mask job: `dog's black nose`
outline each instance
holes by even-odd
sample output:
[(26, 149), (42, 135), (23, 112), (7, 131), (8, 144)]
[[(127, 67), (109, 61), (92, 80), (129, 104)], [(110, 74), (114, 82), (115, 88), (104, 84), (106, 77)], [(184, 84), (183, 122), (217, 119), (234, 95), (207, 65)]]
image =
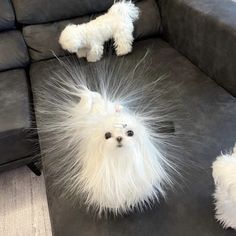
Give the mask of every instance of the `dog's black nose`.
[(121, 142), (123, 138), (120, 136), (119, 136), (115, 139), (120, 143)]

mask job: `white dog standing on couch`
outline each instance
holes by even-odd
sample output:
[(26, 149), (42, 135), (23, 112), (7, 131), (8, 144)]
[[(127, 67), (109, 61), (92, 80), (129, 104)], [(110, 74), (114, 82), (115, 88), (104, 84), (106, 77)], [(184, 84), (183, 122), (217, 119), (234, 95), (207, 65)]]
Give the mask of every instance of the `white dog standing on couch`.
[(63, 49), (67, 50), (71, 53), (76, 53), (79, 58), (86, 57), (88, 62), (95, 62), (101, 59), (103, 52), (105, 42), (113, 38), (114, 40), (114, 44), (117, 56), (121, 56), (130, 53), (132, 49), (134, 25), (133, 26), (134, 21), (138, 19), (139, 15), (139, 8), (134, 5), (131, 1), (127, 1), (123, 0), (115, 3), (113, 5), (106, 14), (102, 15), (91, 21), (87, 23), (77, 25), (73, 24), (68, 25), (62, 32), (60, 36), (59, 41)]
[(214, 195), (215, 200), (216, 212), (216, 219), (226, 228), (230, 227), (236, 229), (236, 146), (235, 146), (232, 154), (224, 154), (218, 157), (217, 158), (212, 167), (213, 169), (213, 177), (215, 182), (216, 188)]

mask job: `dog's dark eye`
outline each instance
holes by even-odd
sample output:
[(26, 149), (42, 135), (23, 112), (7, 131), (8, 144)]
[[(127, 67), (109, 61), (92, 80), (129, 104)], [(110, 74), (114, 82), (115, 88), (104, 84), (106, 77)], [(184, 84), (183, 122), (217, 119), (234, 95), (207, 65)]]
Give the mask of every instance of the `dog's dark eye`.
[(130, 137), (134, 135), (134, 132), (132, 130), (128, 130), (127, 132), (127, 136), (131, 136)]
[(105, 132), (105, 139), (108, 139), (112, 137), (112, 136), (111, 132), (107, 132), (106, 134)]

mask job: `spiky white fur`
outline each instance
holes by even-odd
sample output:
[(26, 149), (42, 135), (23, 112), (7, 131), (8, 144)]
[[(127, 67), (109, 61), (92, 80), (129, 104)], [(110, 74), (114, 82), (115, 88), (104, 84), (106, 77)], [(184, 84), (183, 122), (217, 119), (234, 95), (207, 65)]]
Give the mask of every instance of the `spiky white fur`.
[[(162, 104), (161, 99), (155, 102), (161, 94), (158, 90), (158, 79), (140, 86), (138, 81), (143, 81), (144, 71), (138, 70), (140, 63), (131, 66), (126, 62), (115, 61), (114, 57), (111, 61), (104, 60), (94, 64), (66, 66), (57, 73), (45, 87), (37, 90), (36, 108), (40, 139), (43, 146), (44, 164), (48, 170), (47, 174), (52, 175), (53, 184), (62, 189), (61, 193), (74, 199), (84, 199), (86, 205), (95, 208), (99, 214), (109, 212), (116, 214), (126, 213), (136, 208), (140, 209), (159, 199), (160, 195), (164, 196), (166, 187), (173, 184), (172, 178), (170, 178), (169, 171), (176, 171), (176, 166), (164, 156), (166, 144), (170, 139), (171, 135), (155, 132), (159, 122), (170, 120), (170, 111), (167, 107), (168, 103)], [(112, 138), (105, 139), (105, 132), (111, 132)], [(131, 137), (127, 135), (127, 130), (132, 130), (135, 134)], [(120, 147), (116, 137), (123, 137)]]
[(223, 154), (217, 158), (213, 165), (213, 175), (216, 187), (214, 195), (215, 200), (216, 212), (216, 219), (226, 228), (230, 227), (236, 229), (236, 145), (232, 153), (233, 154)]
[(77, 25), (73, 24), (68, 25), (62, 32), (60, 36), (59, 41), (63, 49), (67, 50), (72, 53), (76, 53), (79, 58), (84, 57), (90, 62), (94, 62), (100, 60), (103, 54), (103, 46), (105, 42), (113, 38), (115, 47), (116, 53), (119, 56), (127, 54), (132, 51), (133, 35), (133, 31), (134, 29), (133, 22), (138, 19), (139, 13), (139, 9), (130, 1), (120, 1), (115, 3), (108, 11), (106, 14), (102, 15), (91, 21), (87, 23)]
[[(80, 184), (82, 192), (86, 194), (88, 203), (97, 206), (101, 209), (111, 209), (114, 211), (126, 211), (131, 207), (155, 197), (158, 191), (163, 192), (161, 185), (163, 180), (167, 178), (167, 175), (162, 164), (163, 161), (160, 153), (154, 145), (147, 129), (140, 118), (129, 112), (124, 110), (116, 111), (116, 104), (104, 101), (99, 94), (95, 94), (90, 91), (86, 91), (81, 97), (81, 101), (73, 110), (71, 119), (78, 120), (78, 133), (73, 137), (79, 142), (78, 151), (81, 154), (76, 157), (80, 160), (81, 170), (78, 179), (78, 184)], [(128, 129), (134, 131), (134, 136), (130, 137), (127, 134)], [(113, 137), (105, 139), (105, 132), (110, 132)], [(119, 137), (123, 138), (120, 144), (116, 139)]]

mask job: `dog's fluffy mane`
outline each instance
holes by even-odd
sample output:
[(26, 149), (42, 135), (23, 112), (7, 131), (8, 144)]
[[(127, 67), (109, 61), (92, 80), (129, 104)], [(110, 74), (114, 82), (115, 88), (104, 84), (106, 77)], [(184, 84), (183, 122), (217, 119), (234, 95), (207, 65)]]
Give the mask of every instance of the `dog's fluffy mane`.
[[(166, 121), (174, 121), (175, 117), (173, 112), (176, 104), (165, 97), (165, 87), (169, 85), (161, 82), (164, 76), (156, 78), (156, 76), (145, 62), (145, 56), (136, 62), (128, 63), (123, 59), (110, 56), (97, 63), (91, 64), (76, 60), (65, 61), (59, 60), (61, 64), (61, 70), (52, 72), (52, 78), (35, 92), (37, 121), (38, 125), (38, 130), (41, 141), (44, 166), (47, 170), (47, 174), (51, 176), (53, 186), (60, 190), (61, 194), (75, 201), (82, 198), (88, 206), (96, 210), (100, 214), (110, 212), (117, 214), (126, 213), (137, 208), (141, 210), (147, 206), (151, 206), (154, 201), (159, 200), (160, 196), (165, 197), (165, 191), (167, 187), (174, 185), (175, 180), (171, 177), (171, 173), (179, 173), (178, 166), (173, 160), (168, 158), (168, 149), (175, 148), (172, 142), (174, 134), (157, 132), (164, 125)], [(85, 188), (86, 183), (81, 183), (81, 159), (75, 158), (79, 151), (74, 130), (78, 123), (72, 122), (71, 117), (72, 108), (78, 104), (80, 100), (79, 93), (84, 89), (99, 92), (105, 100), (122, 105), (132, 114), (140, 120), (145, 128), (148, 132), (150, 139), (154, 146), (157, 157), (154, 161), (158, 163), (160, 173), (160, 180), (152, 184), (152, 188), (146, 196), (133, 203), (127, 200), (122, 206), (113, 208), (94, 202)], [(136, 186), (134, 181), (134, 188), (139, 189), (143, 186)], [(106, 191), (110, 191), (108, 185)], [(147, 83), (142, 81), (147, 79)], [(174, 135), (178, 135), (177, 130)]]

